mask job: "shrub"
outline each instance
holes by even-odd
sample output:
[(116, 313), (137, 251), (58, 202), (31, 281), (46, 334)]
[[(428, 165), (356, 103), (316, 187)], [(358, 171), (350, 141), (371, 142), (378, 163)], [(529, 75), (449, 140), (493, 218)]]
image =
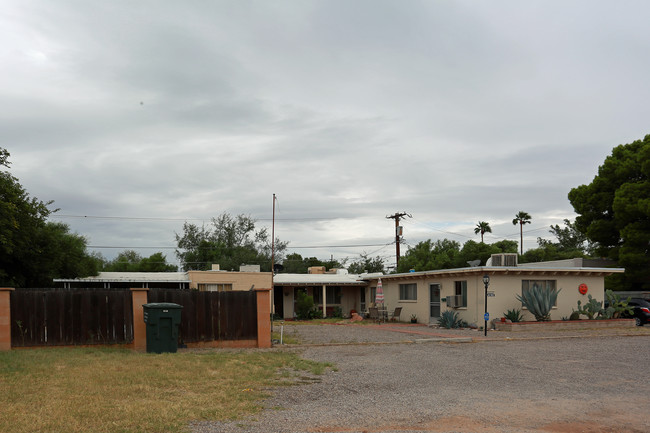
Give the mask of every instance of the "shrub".
[(507, 319), (514, 323), (523, 321), (523, 315), (521, 311), (522, 310), (516, 309), (509, 310), (505, 313), (503, 313), (503, 316)]
[(466, 322), (462, 320), (459, 316), (458, 312), (451, 310), (447, 310), (442, 313), (439, 321), (439, 325), (448, 329), (464, 327), (467, 326)]
[(343, 317), (343, 313), (341, 307), (337, 307), (339, 306), (333, 308), (332, 317), (335, 318), (341, 318)]
[(299, 320), (309, 320), (313, 319), (319, 315), (318, 309), (314, 306), (314, 302), (312, 297), (302, 292), (298, 292), (296, 303), (296, 318)]
[(523, 306), (527, 308), (534, 316), (537, 321), (550, 321), (550, 312), (556, 301), (558, 295), (561, 290), (557, 290), (546, 287), (541, 287), (535, 284), (534, 286), (520, 296), (521, 295), (516, 296)]

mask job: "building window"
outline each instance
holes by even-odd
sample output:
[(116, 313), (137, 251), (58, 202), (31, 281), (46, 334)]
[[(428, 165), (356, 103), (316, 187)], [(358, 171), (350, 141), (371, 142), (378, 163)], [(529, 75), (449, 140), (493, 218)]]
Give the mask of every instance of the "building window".
[[(327, 305), (334, 305), (341, 304), (341, 294), (342, 292), (341, 287), (327, 287), (326, 292), (326, 301)], [(312, 289), (313, 297), (315, 304), (322, 304), (322, 287), (320, 288), (316, 287)]]
[(201, 283), (203, 284), (198, 284), (198, 290), (201, 291), (222, 292), (227, 291), (232, 291), (233, 289), (232, 284), (205, 284)]
[(417, 283), (412, 283), (410, 284), (399, 284), (399, 301), (406, 301), (417, 300)]
[(466, 279), (461, 281), (455, 281), (454, 283), (455, 307), (466, 308), (467, 306), (467, 283)]
[[(522, 296), (531, 289), (535, 287), (544, 288), (550, 289), (554, 291), (556, 290), (556, 280), (522, 280)], [(555, 302), (554, 306), (557, 306), (557, 297)]]

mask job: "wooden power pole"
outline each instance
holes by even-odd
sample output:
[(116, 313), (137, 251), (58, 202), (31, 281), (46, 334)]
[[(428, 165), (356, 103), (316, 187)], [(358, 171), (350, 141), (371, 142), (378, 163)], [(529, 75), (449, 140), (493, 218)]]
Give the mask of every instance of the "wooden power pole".
[(399, 212), (392, 215), (386, 216), (387, 219), (395, 219), (395, 232), (396, 254), (396, 269), (399, 263), (400, 253), (400, 237), (402, 234), (402, 228), (399, 224), (400, 220), (406, 216), (407, 217), (412, 218), (412, 216), (405, 212)]

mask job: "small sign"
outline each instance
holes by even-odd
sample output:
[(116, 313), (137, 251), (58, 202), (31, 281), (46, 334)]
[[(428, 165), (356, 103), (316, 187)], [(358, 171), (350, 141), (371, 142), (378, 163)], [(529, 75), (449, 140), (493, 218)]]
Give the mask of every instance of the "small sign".
[(487, 294), (488, 297), (495, 297), (495, 292), (493, 291), (488, 291)]
[(484, 315), (484, 319), (485, 321), (489, 321), (489, 313), (485, 313)]

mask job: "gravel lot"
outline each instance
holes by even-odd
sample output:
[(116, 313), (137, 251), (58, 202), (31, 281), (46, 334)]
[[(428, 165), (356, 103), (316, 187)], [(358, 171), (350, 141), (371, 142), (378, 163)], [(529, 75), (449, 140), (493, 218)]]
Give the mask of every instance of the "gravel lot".
[[(555, 333), (549, 339), (547, 335), (516, 335), (520, 340), (507, 340), (510, 336), (493, 331), (485, 341), (478, 331), (452, 331), (415, 327), (410, 331), (382, 326), (334, 326), (287, 325), (284, 332), (305, 344), (294, 347), (270, 350), (295, 350), (308, 359), (335, 363), (337, 370), (328, 372), (311, 383), (277, 389), (265, 404), (266, 410), (254, 418), (227, 423), (208, 422), (192, 424), (192, 433), (223, 432), (410, 432), (515, 433), (542, 432), (633, 433), (650, 432), (650, 401), (647, 378), (650, 365), (650, 329), (638, 329)], [(473, 338), (472, 343), (428, 342), (412, 343), (422, 337), (426, 339), (450, 337)]]

